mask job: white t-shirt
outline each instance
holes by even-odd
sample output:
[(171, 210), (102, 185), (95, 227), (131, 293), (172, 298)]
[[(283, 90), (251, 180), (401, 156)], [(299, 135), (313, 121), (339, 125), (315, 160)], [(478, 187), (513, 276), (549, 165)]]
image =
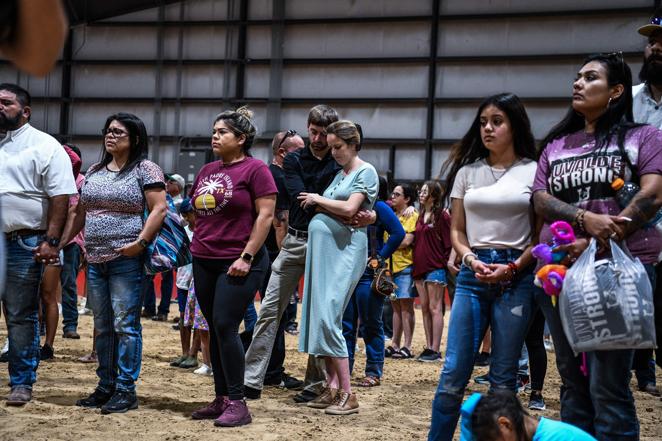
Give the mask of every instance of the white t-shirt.
[(17, 130), (7, 132), (5, 137), (0, 142), (0, 204), (2, 211), (2, 231), (9, 232), (24, 229), (43, 230), (47, 229), (47, 217), (50, 197), (62, 195), (76, 195), (77, 189), (69, 157), (59, 142), (49, 135), (26, 124)]
[(462, 167), (457, 173), (450, 198), (463, 199), (467, 237), (471, 248), (512, 248), (522, 250), (531, 242), (531, 221), (530, 216), (532, 188), (536, 171), (536, 162), (529, 159), (520, 160), (504, 173), (504, 169), (491, 168), (484, 159)]
[(662, 106), (656, 102), (650, 94), (649, 90), (645, 83), (643, 83), (632, 87), (633, 101), (633, 114), (635, 122), (644, 124), (648, 124), (662, 130)]

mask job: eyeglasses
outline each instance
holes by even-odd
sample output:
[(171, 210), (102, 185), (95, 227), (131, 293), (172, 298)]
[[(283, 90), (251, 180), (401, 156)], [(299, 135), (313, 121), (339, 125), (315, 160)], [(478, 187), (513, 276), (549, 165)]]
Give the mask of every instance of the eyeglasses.
[(102, 135), (105, 136), (111, 136), (115, 138), (120, 138), (128, 135), (128, 132), (125, 131), (117, 128), (108, 128), (103, 130), (102, 131)]
[(280, 141), (278, 145), (275, 150), (277, 150), (280, 148), (287, 138), (295, 136), (297, 134), (296, 130), (295, 130), (289, 129), (291, 130), (288, 130)]
[(625, 63), (622, 51), (616, 51), (618, 52), (614, 52), (603, 54), (603, 55), (607, 57), (616, 59), (616, 60), (619, 64), (622, 76), (625, 77)]

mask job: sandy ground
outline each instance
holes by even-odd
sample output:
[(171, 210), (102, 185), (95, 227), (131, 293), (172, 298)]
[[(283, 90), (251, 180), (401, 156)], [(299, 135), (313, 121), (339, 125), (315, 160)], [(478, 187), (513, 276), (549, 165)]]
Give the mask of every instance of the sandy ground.
[[(254, 419), (252, 425), (235, 429), (215, 428), (210, 421), (193, 421), (188, 417), (191, 411), (211, 400), (213, 393), (211, 378), (194, 375), (192, 371), (170, 367), (167, 363), (179, 353), (179, 335), (169, 324), (145, 321), (143, 366), (138, 385), (140, 409), (125, 414), (103, 416), (96, 410), (85, 410), (74, 406), (74, 402), (92, 391), (96, 385), (95, 366), (78, 363), (76, 359), (89, 351), (92, 337), (91, 316), (82, 316), (80, 326), (81, 340), (63, 340), (59, 333), (55, 342), (56, 359), (41, 364), (32, 402), (23, 408), (12, 408), (0, 403), (0, 440), (89, 440), (170, 440), (175, 441), (207, 439), (242, 440), (316, 440), (326, 439), (359, 440), (424, 440), (430, 421), (431, 402), (442, 364), (430, 364), (407, 360), (387, 360), (382, 385), (371, 389), (358, 389), (360, 414), (343, 417), (328, 416), (319, 411), (296, 405), (291, 398), (295, 393), (275, 388), (266, 388), (261, 400), (248, 403)], [(662, 440), (662, 400), (635, 391), (635, 395), (641, 426), (642, 440)], [(539, 413), (550, 418), (559, 418), (558, 392), (560, 380), (555, 367), (553, 354), (549, 354), (549, 364), (545, 393), (548, 410)], [(294, 376), (303, 379), (307, 357), (296, 351), (296, 337), (287, 335), (286, 369)], [(415, 344), (417, 351), (424, 340), (419, 310)], [(354, 376), (362, 374), (365, 359), (360, 351)], [(471, 382), (466, 394), (476, 391), (485, 392), (488, 388)], [(0, 381), (6, 385), (8, 372), (3, 366)], [(0, 336), (4, 340), (6, 333), (3, 320)], [(475, 375), (485, 373), (487, 368), (476, 368)], [(522, 393), (521, 399), (528, 403), (528, 398)], [(662, 384), (662, 376), (658, 375), (658, 382)]]

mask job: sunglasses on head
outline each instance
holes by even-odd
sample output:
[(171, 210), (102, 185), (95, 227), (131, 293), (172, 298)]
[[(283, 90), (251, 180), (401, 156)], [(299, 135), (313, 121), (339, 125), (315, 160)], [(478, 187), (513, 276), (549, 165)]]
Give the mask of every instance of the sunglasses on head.
[(277, 150), (280, 148), (285, 141), (287, 139), (296, 135), (298, 135), (297, 134), (296, 130), (289, 129), (291, 130), (288, 130), (280, 141), (276, 149)]

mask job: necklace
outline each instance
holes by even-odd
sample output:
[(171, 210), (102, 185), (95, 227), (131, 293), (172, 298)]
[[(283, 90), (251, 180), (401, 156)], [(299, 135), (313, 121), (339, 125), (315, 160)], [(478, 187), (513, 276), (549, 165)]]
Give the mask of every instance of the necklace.
[(517, 159), (511, 163), (508, 167), (504, 169), (500, 176), (496, 177), (498, 176), (494, 173), (493, 167), (491, 166), (486, 158), (485, 160), (492, 175), (494, 180), (494, 183), (497, 183), (500, 179), (504, 177), (509, 170), (521, 160)]

